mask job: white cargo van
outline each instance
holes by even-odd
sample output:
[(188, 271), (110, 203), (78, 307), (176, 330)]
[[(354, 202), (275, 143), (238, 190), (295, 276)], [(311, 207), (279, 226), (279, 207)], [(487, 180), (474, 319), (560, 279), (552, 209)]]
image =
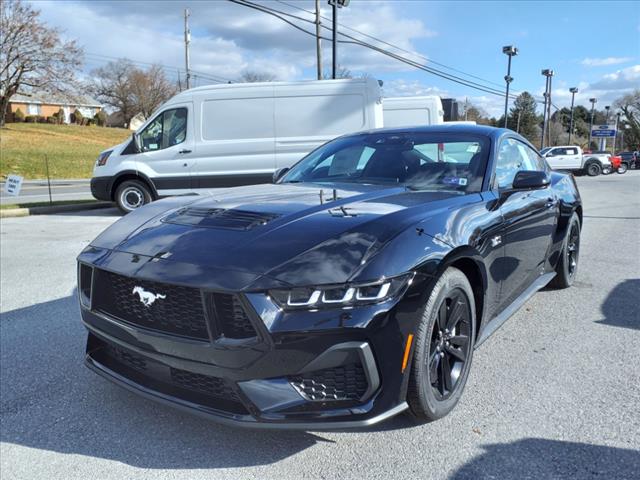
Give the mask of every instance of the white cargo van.
[(203, 189), (270, 182), (276, 169), (290, 166), (316, 147), (340, 135), (383, 126), (382, 100), (378, 82), (373, 79), (348, 79), (302, 82), (281, 82), (213, 85), (191, 89), (177, 94), (154, 113), (129, 140), (101, 153), (96, 162), (91, 183), (91, 192), (97, 199), (115, 201), (123, 211), (128, 212), (161, 196), (192, 193)]
[(417, 96), (413, 97), (397, 97), (383, 98), (384, 127), (405, 127), (431, 125), (442, 124), (444, 116), (443, 106), (440, 97), (436, 96)]

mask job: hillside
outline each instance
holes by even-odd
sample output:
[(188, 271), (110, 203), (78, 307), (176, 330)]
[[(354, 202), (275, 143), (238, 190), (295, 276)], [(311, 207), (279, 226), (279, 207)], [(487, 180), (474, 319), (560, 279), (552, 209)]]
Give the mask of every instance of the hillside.
[(96, 157), (102, 150), (122, 142), (131, 135), (131, 131), (125, 129), (90, 126), (12, 123), (0, 130), (0, 178), (5, 178), (10, 173), (22, 175), (27, 179), (46, 179), (45, 154), (48, 158), (51, 178), (60, 179), (90, 178)]

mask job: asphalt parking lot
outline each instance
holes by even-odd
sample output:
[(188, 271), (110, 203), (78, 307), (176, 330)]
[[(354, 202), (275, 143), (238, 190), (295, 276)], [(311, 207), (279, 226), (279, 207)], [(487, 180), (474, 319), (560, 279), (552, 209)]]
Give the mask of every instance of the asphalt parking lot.
[(82, 366), (85, 336), (75, 299), (75, 256), (94, 236), (118, 218), (116, 209), (1, 220), (0, 419), (0, 478), (5, 479), (68, 479), (331, 478), (513, 478), (638, 479), (640, 460), (640, 170), (628, 174), (578, 178), (585, 207), (581, 259), (576, 286), (565, 291), (542, 290), (476, 352), (469, 382), (460, 404), (449, 417), (428, 425), (416, 426), (404, 415), (367, 430), (338, 432), (257, 431), (225, 427), (146, 401), (100, 378)]

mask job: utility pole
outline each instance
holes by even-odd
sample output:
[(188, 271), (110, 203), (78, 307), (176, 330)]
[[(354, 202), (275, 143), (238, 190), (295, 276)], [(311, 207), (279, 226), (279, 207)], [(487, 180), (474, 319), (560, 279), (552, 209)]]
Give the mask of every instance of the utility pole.
[(518, 111), (517, 124), (516, 134), (517, 133), (519, 133), (520, 127), (521, 114), (522, 110), (520, 108)]
[(569, 89), (572, 94), (571, 109), (570, 121), (569, 138), (568, 142), (570, 146), (571, 144), (572, 136), (573, 132), (574, 114), (574, 101), (575, 95), (578, 91), (578, 87), (573, 87)]
[(508, 56), (508, 65), (507, 74), (504, 78), (506, 83), (505, 106), (504, 113), (504, 128), (507, 128), (508, 124), (508, 111), (509, 93), (510, 83), (514, 80), (510, 75), (512, 57), (518, 55), (518, 48), (511, 45), (509, 46), (504, 46), (501, 51)]
[(350, 0), (328, 0), (328, 4), (332, 6), (332, 20), (333, 26), (332, 49), (332, 78), (336, 80), (337, 70), (337, 42), (338, 12), (337, 14), (338, 8), (347, 7)]
[(594, 114), (595, 104), (597, 103), (597, 99), (595, 98), (590, 98), (589, 101), (590, 101), (592, 106), (591, 107), (590, 123), (589, 138), (589, 143), (588, 147), (591, 151), (592, 134), (594, 119)]
[(316, 39), (317, 63), (317, 80), (322, 80), (322, 62), (321, 39), (321, 27), (320, 4), (320, 0), (315, 0), (315, 9)]
[(541, 144), (540, 149), (544, 149), (545, 139), (545, 135), (547, 132), (547, 127), (550, 122), (550, 116), (551, 96), (550, 92), (551, 88), (551, 78), (554, 74), (553, 70), (549, 69), (545, 69), (540, 72), (546, 77), (546, 83), (544, 96), (545, 102), (543, 112), (543, 125), (541, 139)]
[(185, 59), (186, 81), (186, 89), (190, 89), (190, 79), (191, 81), (190, 66), (189, 51), (190, 37), (191, 37), (189, 28), (188, 19), (190, 15), (189, 9), (185, 8), (184, 11), (184, 31), (185, 53)]

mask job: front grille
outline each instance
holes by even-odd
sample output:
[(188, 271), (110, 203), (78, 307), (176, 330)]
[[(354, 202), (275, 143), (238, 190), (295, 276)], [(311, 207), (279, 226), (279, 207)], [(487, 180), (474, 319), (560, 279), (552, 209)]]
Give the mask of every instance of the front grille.
[(145, 358), (113, 344), (106, 344), (106, 354), (115, 360), (129, 367), (139, 371), (145, 371), (147, 368), (147, 362)]
[[(204, 340), (208, 340), (209, 336), (207, 328), (200, 289), (173, 285), (132, 278), (101, 270), (96, 270), (98, 276), (94, 284), (93, 308), (97, 310), (132, 324), (165, 333)], [(158, 295), (148, 306), (142, 301), (146, 299), (149, 303), (150, 295)]]
[(255, 337), (257, 334), (246, 312), (239, 299), (236, 295), (224, 294), (213, 294), (214, 315), (218, 329), (218, 333), (227, 338), (242, 339)]
[(357, 400), (361, 399), (367, 390), (368, 384), (364, 370), (361, 364), (351, 364), (307, 373), (290, 377), (289, 380), (293, 387), (307, 399), (314, 401), (328, 401)]
[(203, 227), (218, 228), (236, 230), (249, 230), (259, 226), (264, 225), (280, 215), (273, 213), (256, 212), (234, 209), (186, 207), (175, 212), (167, 216), (163, 221), (169, 223), (184, 225), (195, 225)]
[(169, 368), (172, 382), (184, 388), (231, 401), (240, 401), (234, 389), (230, 387), (229, 383), (223, 379), (173, 368)]

